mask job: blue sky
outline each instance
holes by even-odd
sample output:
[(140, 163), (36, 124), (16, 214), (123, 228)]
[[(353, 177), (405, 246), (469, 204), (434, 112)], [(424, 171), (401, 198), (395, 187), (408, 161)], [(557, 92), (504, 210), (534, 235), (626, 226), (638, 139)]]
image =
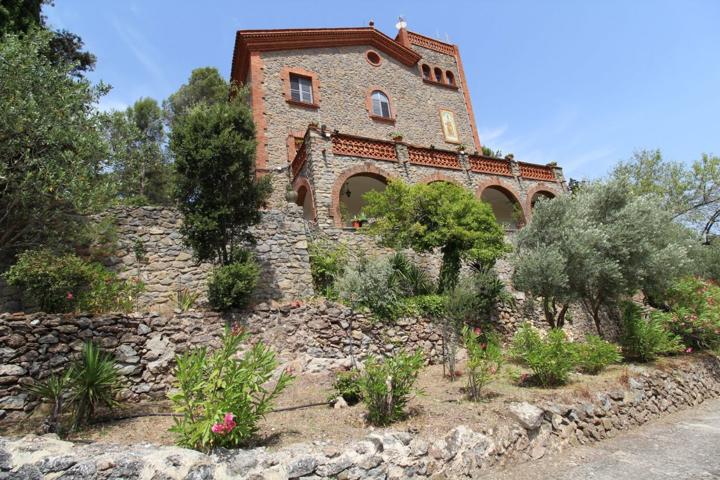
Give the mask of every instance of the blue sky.
[(91, 78), (112, 84), (113, 90), (103, 101), (103, 108), (123, 108), (144, 95), (162, 100), (184, 83), (193, 67), (215, 66), (228, 78), (236, 29), (365, 26), (372, 19), (383, 32), (394, 37), (397, 17), (403, 14), (411, 30), (459, 45), (468, 81), (482, 144), (514, 153), (516, 159), (539, 163), (558, 161), (569, 178), (592, 178), (604, 175), (618, 160), (627, 159), (636, 148), (660, 148), (668, 159), (690, 162), (705, 152), (720, 154), (720, 1), (710, 0), (571, 0), (393, 1), (279, 1), (83, 0), (56, 0), (56, 6), (44, 10), (51, 25), (79, 34), (99, 60)]

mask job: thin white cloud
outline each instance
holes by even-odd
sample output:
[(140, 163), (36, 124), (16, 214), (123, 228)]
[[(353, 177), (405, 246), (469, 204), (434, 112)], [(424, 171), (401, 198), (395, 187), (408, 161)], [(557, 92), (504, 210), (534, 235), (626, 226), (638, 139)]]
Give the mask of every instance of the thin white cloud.
[(133, 54), (137, 60), (150, 74), (155, 82), (164, 88), (169, 87), (165, 74), (159, 63), (153, 58), (152, 51), (152, 45), (142, 34), (132, 27), (121, 23), (117, 18), (113, 16), (110, 21), (121, 39)]
[(508, 129), (508, 125), (503, 125), (501, 126), (492, 128), (480, 131), (478, 134), (483, 144), (490, 143), (500, 138)]
[(120, 100), (114, 99), (110, 99), (106, 97), (102, 97), (99, 102), (98, 106), (98, 110), (104, 112), (118, 111), (122, 111), (126, 110), (129, 106), (126, 102)]

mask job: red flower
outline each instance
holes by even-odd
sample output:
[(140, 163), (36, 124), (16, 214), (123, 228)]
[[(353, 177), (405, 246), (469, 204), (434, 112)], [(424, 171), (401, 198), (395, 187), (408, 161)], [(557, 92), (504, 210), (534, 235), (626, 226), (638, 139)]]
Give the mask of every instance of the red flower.
[(66, 298), (68, 299), (66, 300), (73, 300), (74, 298), (74, 296), (73, 296), (72, 292), (67, 292)]

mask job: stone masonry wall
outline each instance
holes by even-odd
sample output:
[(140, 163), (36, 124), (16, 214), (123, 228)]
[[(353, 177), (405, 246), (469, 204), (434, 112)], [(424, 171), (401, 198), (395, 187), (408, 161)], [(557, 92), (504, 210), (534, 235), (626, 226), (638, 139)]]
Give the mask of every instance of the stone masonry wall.
[[(17, 478), (40, 478), (45, 474), (61, 475), (65, 478), (181, 478), (205, 479), (228, 478), (261, 480), (298, 478), (309, 479), (333, 478), (345, 480), (372, 479), (476, 478), (496, 466), (531, 461), (575, 446), (597, 442), (671, 412), (699, 404), (708, 399), (720, 396), (720, 366), (717, 358), (700, 357), (671, 372), (648, 369), (634, 369), (624, 386), (594, 393), (590, 399), (568, 404), (547, 403), (543, 404), (509, 403), (503, 412), (509, 421), (496, 429), (478, 431), (464, 425), (457, 426), (441, 438), (422, 438), (419, 434), (381, 429), (361, 440), (340, 444), (317, 441), (310, 444), (297, 444), (277, 451), (260, 448), (249, 450), (219, 450), (209, 455), (186, 449), (148, 445), (123, 446), (102, 444), (87, 445), (61, 441), (51, 437), (26, 436), (21, 439), (0, 439), (0, 475), (8, 471)], [(483, 428), (480, 419), (476, 428)]]
[[(418, 66), (406, 66), (382, 52), (376, 51), (382, 59), (380, 66), (373, 66), (364, 58), (368, 47), (358, 46), (346, 47), (309, 49), (262, 53), (264, 105), (268, 159), (268, 166), (283, 166), (287, 164), (288, 150), (286, 141), (289, 134), (298, 132), (301, 136), (309, 124), (316, 122), (345, 133), (387, 140), (391, 132), (401, 132), (407, 142), (423, 146), (434, 145), (438, 148), (455, 148), (444, 140), (438, 109), (443, 108), (454, 111), (461, 144), (474, 145), (470, 123), (461, 86), (455, 89), (424, 83)], [(319, 85), (319, 108), (313, 109), (288, 103), (285, 98), (281, 73), (284, 67), (298, 67), (318, 74)], [(366, 99), (371, 87), (385, 91), (397, 116), (395, 124), (371, 119), (366, 108)], [(459, 76), (453, 57), (446, 56), (448, 61), (443, 63), (445, 69), (452, 70), (459, 82)], [(422, 49), (422, 54), (433, 53)]]
[[(119, 238), (117, 254), (109, 260), (109, 265), (121, 272), (123, 277), (138, 277), (147, 285), (137, 308), (174, 308), (174, 297), (179, 290), (186, 288), (201, 294), (199, 301), (205, 300), (206, 282), (212, 266), (194, 261), (191, 249), (184, 246), (179, 230), (182, 222), (181, 216), (176, 210), (159, 207), (116, 208), (108, 213), (115, 217)], [(261, 265), (261, 278), (255, 296), (256, 301), (271, 300), (286, 300), (313, 295), (307, 248), (306, 227), (300, 207), (286, 203), (284, 210), (271, 210), (263, 212), (262, 222), (249, 230), (256, 236), (257, 244), (251, 247)]]
[[(123, 398), (134, 401), (163, 397), (172, 384), (172, 370), (175, 355), (197, 346), (216, 347), (227, 320), (213, 312), (189, 312), (168, 317), (155, 313), (140, 314), (68, 315), (10, 313), (0, 314), (0, 418), (10, 413), (32, 410), (36, 406), (23, 391), (23, 385), (65, 369), (82, 348), (84, 341), (92, 340), (115, 355), (121, 372), (128, 382)], [(278, 306), (262, 303), (253, 311), (235, 319), (246, 327), (252, 340), (262, 340), (273, 347), (282, 363), (292, 365), (296, 371), (318, 372), (351, 366), (351, 354), (360, 361), (370, 354), (392, 354), (400, 349), (422, 349), (428, 361), (437, 361), (440, 354), (440, 337), (436, 328), (431, 322), (420, 318), (402, 318), (388, 326), (340, 305), (324, 302), (302, 304), (298, 302)]]

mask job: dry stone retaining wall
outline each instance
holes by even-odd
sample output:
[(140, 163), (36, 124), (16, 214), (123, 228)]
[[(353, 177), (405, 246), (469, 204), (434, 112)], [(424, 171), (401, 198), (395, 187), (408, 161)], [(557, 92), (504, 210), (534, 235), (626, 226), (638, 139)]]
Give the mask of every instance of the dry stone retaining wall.
[(463, 425), (454, 428), (441, 438), (427, 439), (413, 433), (379, 429), (361, 440), (338, 445), (320, 441), (309, 444), (299, 444), (276, 451), (259, 448), (248, 450), (219, 450), (210, 455), (180, 448), (149, 445), (123, 446), (99, 444), (86, 445), (60, 441), (52, 436), (29, 436), (19, 439), (0, 439), (0, 476), (4, 473), (12, 478), (39, 478), (43, 475), (61, 475), (65, 478), (188, 478), (197, 479), (230, 478), (259, 480), (300, 478), (307, 479), (333, 478), (346, 480), (369, 479), (475, 478), (495, 466), (530, 461), (577, 445), (600, 441), (665, 414), (699, 404), (708, 399), (720, 396), (720, 365), (715, 357), (698, 357), (687, 365), (672, 372), (636, 368), (625, 387), (596, 393), (591, 400), (581, 401), (570, 405), (517, 403), (509, 404), (505, 412), (509, 422), (494, 430), (481, 431), (482, 423), (473, 428)]
[[(17, 313), (0, 315), (0, 419), (5, 416), (17, 417), (24, 411), (31, 411), (37, 404), (23, 391), (23, 386), (65, 369), (82, 348), (83, 342), (92, 340), (113, 353), (126, 380), (125, 400), (134, 401), (164, 397), (173, 382), (172, 371), (175, 355), (197, 346), (216, 347), (227, 321), (234, 321), (211, 312), (189, 312), (169, 317), (156, 314), (58, 315)], [(238, 316), (237, 320), (249, 330), (251, 341), (262, 340), (274, 348), (282, 363), (293, 366), (295, 371), (319, 372), (351, 366), (351, 354), (360, 360), (371, 354), (391, 354), (400, 349), (422, 349), (428, 361), (436, 361), (440, 354), (440, 337), (433, 323), (419, 318), (403, 318), (391, 325), (386, 325), (340, 305), (320, 301), (320, 303), (274, 305), (260, 304), (255, 311)]]

